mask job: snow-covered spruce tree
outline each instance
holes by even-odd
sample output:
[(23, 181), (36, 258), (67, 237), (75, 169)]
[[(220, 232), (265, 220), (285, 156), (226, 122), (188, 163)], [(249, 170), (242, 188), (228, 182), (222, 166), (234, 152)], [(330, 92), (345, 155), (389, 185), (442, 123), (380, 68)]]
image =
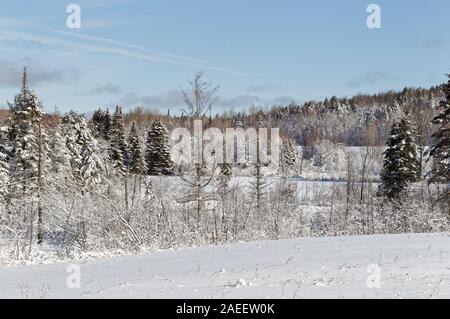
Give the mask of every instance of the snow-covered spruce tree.
[(286, 137), (282, 139), (282, 143), (281, 160), (280, 158), (281, 166), (281, 172), (283, 176), (284, 176), (288, 175), (289, 171), (293, 169), (296, 163), (296, 157), (297, 157), (294, 143), (291, 138)]
[(447, 183), (447, 189), (441, 198), (450, 203), (450, 124), (450, 79), (447, 84), (442, 87), (442, 90), (445, 95), (445, 99), (440, 102), (439, 106), (441, 110), (433, 119), (432, 123), (439, 126), (438, 130), (432, 135), (435, 141), (431, 149), (430, 154), (433, 160), (433, 165), (430, 174), (430, 182), (441, 183)]
[[(98, 153), (97, 141), (93, 137), (90, 129), (84, 116), (71, 112), (63, 117), (62, 122), (66, 148), (69, 155), (70, 169), (70, 177), (66, 182), (73, 191), (85, 203), (89, 200), (90, 194), (93, 193), (102, 182), (103, 170), (102, 161)], [(71, 231), (77, 241), (83, 249), (87, 247), (88, 222), (88, 218), (83, 208), (76, 216), (72, 216), (72, 221), (75, 217), (75, 229)], [(74, 202), (77, 196), (73, 196)], [(70, 224), (66, 227), (71, 227)]]
[(402, 147), (404, 159), (403, 163), (404, 173), (406, 177), (409, 182), (416, 182), (418, 179), (420, 166), (419, 162), (417, 149), (417, 145), (414, 141), (415, 131), (412, 130), (412, 126), (410, 120), (410, 110), (408, 105), (403, 108), (404, 113), (400, 121), (400, 125), (404, 134), (404, 142), (402, 142), (403, 147)]
[(0, 225), (2, 219), (4, 215), (6, 203), (8, 202), (9, 190), (10, 176), (7, 150), (6, 145), (6, 140), (0, 131)]
[(145, 161), (144, 156), (139, 138), (137, 127), (135, 122), (133, 122), (131, 129), (129, 133), (128, 142), (129, 150), (128, 148), (129, 160), (129, 172), (134, 175), (134, 179), (132, 199), (133, 204), (136, 192), (136, 184), (139, 176), (139, 191), (141, 184), (141, 177), (146, 174), (147, 170)]
[(103, 169), (102, 162), (97, 153), (97, 145), (95, 139), (92, 137), (90, 132), (86, 125), (84, 118), (83, 123), (82, 129), (80, 133), (81, 153), (81, 169), (80, 169), (82, 184), (82, 189), (86, 191), (93, 189), (93, 186), (97, 185), (101, 183), (101, 177)]
[(73, 184), (73, 189), (79, 190), (84, 196), (84, 190), (80, 189), (83, 183), (81, 175), (81, 167), (82, 163), (81, 152), (81, 130), (85, 129), (84, 124), (83, 126), (81, 115), (79, 115), (73, 111), (71, 111), (62, 118), (62, 132), (65, 139), (64, 143), (69, 157), (70, 169), (69, 171), (70, 179), (65, 181), (67, 185), (70, 188), (69, 184)]
[(111, 120), (109, 112), (109, 110), (104, 111), (101, 109), (99, 109), (93, 113), (92, 118), (92, 122), (93, 132), (97, 138), (100, 137), (108, 142), (111, 129)]
[(111, 135), (110, 139), (111, 145), (111, 158), (114, 164), (114, 167), (121, 172), (125, 173), (128, 166), (128, 155), (126, 142), (125, 137), (125, 132), (122, 111), (121, 107), (117, 106), (113, 116), (111, 128)]
[(109, 109), (106, 109), (105, 113), (103, 118), (101, 131), (102, 135), (105, 140), (109, 140), (111, 132), (111, 117), (109, 111)]
[(131, 129), (129, 133), (128, 142), (129, 147), (128, 151), (129, 155), (129, 165), (130, 169), (129, 169), (132, 174), (140, 175), (144, 175), (146, 172), (146, 165), (139, 137), (135, 121), (134, 123), (133, 121)]
[(258, 213), (261, 213), (262, 203), (265, 196), (265, 190), (268, 186), (265, 180), (262, 169), (262, 163), (258, 160), (254, 165), (254, 169), (253, 174), (254, 178), (253, 191), (255, 197), (255, 201), (256, 207)]
[(49, 161), (48, 170), (52, 177), (48, 182), (52, 184), (51, 187), (53, 188), (57, 188), (61, 187), (65, 188), (65, 180), (70, 171), (70, 155), (68, 150), (66, 146), (66, 138), (64, 135), (64, 128), (61, 122), (47, 135), (47, 141), (48, 149), (52, 151), (48, 153)]
[(280, 164), (282, 178), (281, 179), (278, 190), (281, 196), (288, 198), (292, 197), (296, 189), (296, 184), (288, 182), (287, 177), (294, 169), (297, 161), (296, 162), (297, 156), (297, 152), (295, 147), (295, 143), (290, 137), (286, 137), (282, 139), (282, 146), (280, 156)]
[(256, 159), (254, 164), (253, 162), (253, 173), (254, 181), (252, 185), (252, 192), (254, 197), (257, 215), (261, 215), (263, 206), (263, 201), (266, 196), (266, 189), (268, 186), (263, 170), (263, 164), (261, 161), (261, 155), (260, 157), (261, 152), (260, 139), (257, 134), (256, 140), (257, 138), (256, 145)]
[(407, 109), (399, 122), (393, 123), (387, 143), (387, 148), (384, 154), (384, 161), (381, 176), (381, 183), (379, 187), (379, 194), (390, 199), (398, 199), (401, 195), (405, 193), (409, 183), (416, 181), (418, 168), (419, 167), (417, 157), (416, 146), (413, 141), (408, 116)]
[(92, 121), (92, 130), (94, 134), (96, 137), (100, 137), (101, 136), (102, 124), (104, 112), (103, 110), (99, 108), (98, 110), (94, 111), (91, 121)]
[(91, 191), (100, 183), (103, 170), (102, 162), (98, 154), (96, 141), (92, 136), (91, 132), (84, 117), (73, 112), (71, 112), (63, 117), (64, 133), (66, 139), (65, 143), (70, 157), (71, 174), (71, 178), (75, 185), (75, 188), (80, 191), (82, 196)]
[[(15, 96), (14, 104), (10, 106), (12, 115), (11, 124), (12, 122), (11, 132), (12, 144), (10, 165), (11, 173), (11, 180), (14, 180), (12, 191), (14, 195), (15, 199), (28, 201), (31, 206), (36, 203), (38, 224), (37, 231), (37, 242), (40, 244), (43, 240), (43, 209), (42, 205), (43, 175), (44, 163), (45, 159), (44, 130), (41, 122), (43, 114), (41, 105), (36, 95), (28, 87), (27, 71), (25, 67), (23, 75), (21, 92)], [(30, 219), (33, 220), (33, 212), (31, 211)]]
[(128, 147), (126, 142), (125, 135), (124, 122), (121, 107), (117, 106), (113, 116), (111, 128), (111, 136), (110, 140), (111, 146), (111, 159), (116, 170), (119, 176), (123, 176), (124, 182), (124, 189), (125, 205), (128, 209), (128, 185), (129, 163)]
[(168, 132), (162, 124), (160, 120), (156, 120), (152, 125), (151, 129), (148, 131), (145, 157), (149, 176), (150, 175), (171, 175), (173, 172), (173, 168), (174, 164), (171, 158), (170, 150), (168, 140)]

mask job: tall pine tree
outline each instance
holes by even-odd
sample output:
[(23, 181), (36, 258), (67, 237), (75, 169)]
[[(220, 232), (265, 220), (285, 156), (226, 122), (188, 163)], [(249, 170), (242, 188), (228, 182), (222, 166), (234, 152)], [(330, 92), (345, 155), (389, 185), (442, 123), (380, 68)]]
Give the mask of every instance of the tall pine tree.
[(106, 110), (103, 117), (101, 135), (102, 133), (102, 137), (106, 140), (108, 140), (110, 139), (111, 127), (111, 117), (109, 111), (109, 109), (106, 109)]
[(121, 107), (117, 106), (113, 116), (111, 128), (111, 140), (110, 138), (111, 146), (111, 158), (114, 164), (114, 167), (120, 171), (120, 172), (125, 173), (129, 163), (127, 148), (125, 137), (124, 123), (123, 118), (122, 111)]
[(6, 204), (8, 200), (9, 190), (10, 176), (7, 150), (6, 145), (6, 140), (0, 131), (0, 219), (2, 218), (4, 209)]
[(93, 134), (94, 132), (96, 137), (100, 137), (107, 141), (109, 140), (109, 136), (111, 128), (111, 120), (109, 112), (109, 110), (103, 111), (102, 109), (98, 109), (93, 113), (92, 118), (92, 120)]
[(73, 112), (71, 112), (63, 118), (64, 134), (66, 138), (65, 144), (69, 154), (69, 160), (71, 168), (71, 179), (74, 183), (75, 188), (81, 191), (82, 196), (94, 189), (96, 185), (100, 184), (102, 180), (103, 165), (98, 153), (97, 145), (96, 141), (93, 137), (84, 117)]
[(419, 167), (417, 157), (416, 146), (413, 141), (412, 134), (408, 118), (409, 112), (405, 108), (405, 113), (402, 117), (399, 122), (394, 122), (387, 143), (387, 148), (384, 154), (384, 158), (383, 169), (381, 175), (381, 183), (379, 187), (379, 194), (387, 197), (391, 199), (398, 199), (407, 190), (408, 183), (416, 181), (417, 177), (418, 167)]
[[(435, 141), (431, 149), (430, 154), (433, 160), (433, 165), (430, 174), (430, 181), (440, 183), (450, 183), (450, 79), (447, 84), (442, 87), (442, 90), (445, 95), (445, 99), (440, 102), (439, 106), (441, 110), (433, 119), (432, 123), (439, 126), (438, 130), (432, 135)], [(446, 191), (443, 195), (442, 198), (446, 200), (450, 203), (450, 186), (448, 186)], [(449, 79), (450, 75), (448, 75)]]
[(132, 194), (131, 200), (133, 205), (135, 200), (136, 192), (136, 185), (139, 180), (139, 192), (141, 189), (141, 185), (142, 175), (145, 175), (147, 173), (147, 169), (145, 161), (144, 156), (139, 138), (137, 127), (135, 122), (133, 121), (131, 129), (129, 133), (128, 142), (129, 147), (128, 151), (129, 157), (129, 172), (134, 175), (133, 189)]
[(144, 175), (147, 170), (145, 160), (143, 154), (142, 148), (140, 143), (137, 128), (135, 122), (133, 122), (129, 135), (128, 142), (129, 147), (128, 151), (129, 155), (129, 161), (130, 173), (138, 175)]
[(32, 206), (36, 201), (38, 219), (37, 240), (39, 244), (43, 242), (43, 209), (42, 202), (43, 180), (43, 174), (45, 155), (44, 137), (45, 135), (41, 122), (43, 113), (41, 105), (35, 93), (28, 88), (28, 82), (27, 71), (25, 67), (23, 74), (21, 92), (15, 96), (14, 104), (10, 106), (12, 114), (10, 136), (12, 140), (11, 165), (11, 170), (12, 180), (14, 180), (13, 187), (14, 196), (19, 199), (29, 200)]
[(147, 135), (146, 160), (149, 175), (171, 175), (173, 172), (173, 168), (174, 164), (171, 158), (170, 150), (168, 140), (168, 132), (159, 120), (156, 120), (153, 124)]
[(287, 137), (286, 137), (282, 139), (282, 147), (280, 155), (281, 168), (281, 172), (283, 176), (284, 176), (288, 175), (289, 171), (295, 166), (296, 160), (296, 152), (295, 145), (291, 138)]

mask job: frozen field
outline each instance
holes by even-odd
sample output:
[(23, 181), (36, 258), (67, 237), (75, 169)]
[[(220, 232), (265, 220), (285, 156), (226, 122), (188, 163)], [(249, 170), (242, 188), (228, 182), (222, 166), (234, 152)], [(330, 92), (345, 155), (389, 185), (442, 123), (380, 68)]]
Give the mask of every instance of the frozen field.
[[(409, 235), (387, 235), (355, 237), (325, 238), (262, 242), (156, 252), (142, 255), (101, 259), (84, 263), (17, 266), (11, 267), (0, 266), (0, 297), (39, 298), (249, 298), (385, 298), (450, 298), (450, 234), (413, 234)], [(76, 289), (78, 277), (80, 286)]]

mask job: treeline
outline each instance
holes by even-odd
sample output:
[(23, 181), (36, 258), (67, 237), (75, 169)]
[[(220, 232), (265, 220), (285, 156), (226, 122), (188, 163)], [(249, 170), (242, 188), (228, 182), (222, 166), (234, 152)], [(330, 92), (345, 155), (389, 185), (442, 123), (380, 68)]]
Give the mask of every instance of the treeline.
[(328, 140), (334, 143), (341, 143), (348, 146), (359, 146), (370, 145), (377, 146), (384, 145), (388, 135), (389, 128), (395, 120), (401, 116), (402, 110), (406, 107), (411, 109), (411, 119), (414, 125), (420, 126), (421, 133), (428, 144), (431, 142), (431, 119), (439, 102), (444, 97), (439, 87), (433, 87), (429, 89), (420, 89), (406, 88), (401, 92), (390, 92), (373, 95), (359, 95), (349, 98), (338, 98), (334, 96), (323, 101), (309, 101), (301, 105), (291, 104), (287, 106), (275, 106), (268, 112), (259, 111), (253, 115), (237, 114), (233, 116), (233, 121), (252, 126), (257, 120), (262, 118), (266, 125), (273, 125), (270, 127), (279, 127), (300, 145), (310, 146)]

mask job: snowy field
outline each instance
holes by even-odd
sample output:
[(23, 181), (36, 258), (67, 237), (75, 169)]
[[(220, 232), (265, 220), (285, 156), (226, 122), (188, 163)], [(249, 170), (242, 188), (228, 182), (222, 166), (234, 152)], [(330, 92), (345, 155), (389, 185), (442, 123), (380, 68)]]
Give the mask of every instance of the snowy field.
[[(0, 267), (0, 297), (5, 298), (295, 298), (450, 298), (450, 234), (413, 234), (409, 235), (390, 235), (305, 239), (247, 243), (210, 247), (163, 251), (139, 255), (96, 260), (77, 264), (59, 264)], [(76, 288), (79, 268), (80, 287)]]

